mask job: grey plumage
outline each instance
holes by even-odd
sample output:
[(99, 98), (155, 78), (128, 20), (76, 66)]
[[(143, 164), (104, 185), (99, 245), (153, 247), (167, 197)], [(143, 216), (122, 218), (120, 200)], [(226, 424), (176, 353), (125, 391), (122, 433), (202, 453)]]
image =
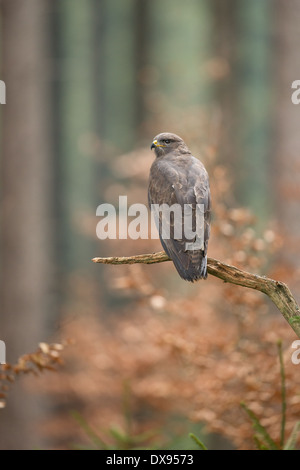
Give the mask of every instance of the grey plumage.
[[(210, 233), (210, 192), (208, 175), (202, 163), (194, 157), (182, 139), (177, 135), (170, 133), (162, 133), (154, 138), (151, 148), (155, 149), (156, 158), (152, 165), (150, 172), (148, 196), (150, 208), (153, 204), (161, 205), (166, 203), (169, 207), (177, 203), (183, 208), (185, 204), (191, 205), (193, 230), (196, 228), (196, 205), (203, 205), (204, 209), (203, 246), (199, 249), (187, 250), (187, 243), (196, 241), (194, 239), (185, 238), (183, 226), (182, 237), (177, 238), (174, 228), (174, 217), (164, 221), (164, 215), (160, 213), (159, 222), (159, 233), (161, 242), (165, 251), (172, 260), (180, 276), (184, 279), (191, 282), (207, 277), (207, 250)], [(162, 235), (162, 222), (170, 225), (170, 239), (165, 239)], [(181, 222), (184, 226), (184, 218)]]

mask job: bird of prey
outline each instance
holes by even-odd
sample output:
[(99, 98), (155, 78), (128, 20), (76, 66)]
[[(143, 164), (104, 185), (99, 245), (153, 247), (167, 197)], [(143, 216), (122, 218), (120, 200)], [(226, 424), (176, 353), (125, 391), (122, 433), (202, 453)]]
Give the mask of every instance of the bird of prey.
[[(185, 143), (178, 135), (171, 133), (161, 133), (154, 138), (150, 148), (155, 150), (156, 158), (151, 167), (149, 182), (148, 197), (150, 208), (166, 205), (170, 207), (175, 204), (183, 209), (189, 207), (191, 211), (192, 227), (194, 231), (188, 238), (185, 234), (185, 217), (180, 217), (181, 231), (180, 235), (176, 235), (176, 213), (169, 213), (167, 218), (163, 211), (159, 211), (157, 223), (160, 239), (165, 252), (172, 260), (179, 274), (184, 280), (192, 282), (207, 278), (207, 255), (208, 241), (210, 234), (210, 192), (208, 174), (203, 164), (193, 156)], [(198, 228), (196, 223), (198, 206), (202, 208), (202, 224)], [(163, 237), (163, 224), (169, 228), (170, 237)], [(198, 238), (202, 244), (196, 243)]]

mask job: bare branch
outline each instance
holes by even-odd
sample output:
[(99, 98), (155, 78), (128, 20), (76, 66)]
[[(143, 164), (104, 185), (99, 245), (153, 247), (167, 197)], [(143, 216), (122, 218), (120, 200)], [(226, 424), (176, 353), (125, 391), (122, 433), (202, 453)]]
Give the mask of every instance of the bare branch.
[[(226, 282), (237, 285), (257, 290), (267, 295), (277, 307), (300, 339), (300, 308), (287, 285), (281, 282), (262, 276), (255, 275), (226, 264), (212, 258), (208, 258), (208, 273)], [(171, 260), (164, 251), (151, 254), (136, 255), (129, 257), (119, 257), (95, 258), (91, 261), (97, 263), (118, 265), (123, 264), (135, 264), (139, 263), (148, 264), (153, 264)]]

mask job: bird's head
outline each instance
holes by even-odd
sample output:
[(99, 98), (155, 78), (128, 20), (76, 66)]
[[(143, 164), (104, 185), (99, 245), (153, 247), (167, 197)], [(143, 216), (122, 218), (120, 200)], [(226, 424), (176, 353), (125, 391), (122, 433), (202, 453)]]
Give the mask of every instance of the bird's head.
[(167, 154), (176, 150), (180, 150), (181, 152), (185, 152), (188, 150), (184, 142), (178, 135), (171, 133), (161, 133), (156, 136), (153, 140), (151, 148), (155, 150), (156, 157), (161, 157)]

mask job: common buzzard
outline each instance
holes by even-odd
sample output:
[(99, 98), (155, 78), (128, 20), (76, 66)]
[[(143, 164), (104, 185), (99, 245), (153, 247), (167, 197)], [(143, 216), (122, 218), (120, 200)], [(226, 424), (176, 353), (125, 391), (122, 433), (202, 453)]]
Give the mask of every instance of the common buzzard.
[[(150, 172), (148, 199), (151, 208), (166, 205), (170, 207), (175, 204), (183, 210), (190, 207), (193, 232), (191, 236), (186, 236), (185, 226), (187, 219), (182, 216), (179, 221), (181, 230), (180, 236), (176, 230), (176, 213), (168, 213), (168, 218), (163, 211), (159, 211), (157, 221), (160, 239), (165, 252), (172, 260), (179, 274), (184, 280), (192, 282), (207, 278), (207, 250), (210, 233), (210, 192), (208, 175), (202, 163), (192, 155), (184, 141), (178, 136), (172, 133), (161, 133), (154, 138), (151, 148), (155, 150), (156, 158), (152, 165)], [(202, 224), (196, 224), (199, 206), (202, 211)], [(169, 228), (169, 237), (163, 236), (163, 226)], [(202, 241), (199, 246), (198, 239)]]

